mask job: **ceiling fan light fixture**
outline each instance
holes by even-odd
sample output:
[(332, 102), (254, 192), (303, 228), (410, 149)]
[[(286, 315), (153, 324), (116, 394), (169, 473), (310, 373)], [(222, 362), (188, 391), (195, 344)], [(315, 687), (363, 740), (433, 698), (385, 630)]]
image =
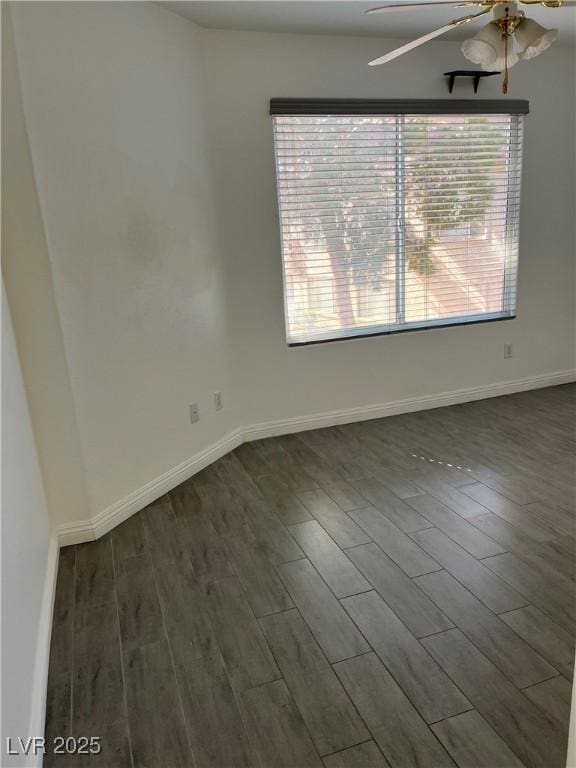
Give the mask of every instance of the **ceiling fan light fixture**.
[(507, 57), (504, 48), (504, 41), (502, 41), (501, 49), (495, 59), (488, 65), (481, 64), (481, 68), (486, 71), (501, 71), (513, 67), (519, 60), (519, 56), (512, 52), (508, 51)]
[(472, 38), (463, 42), (461, 48), (462, 52), (466, 58), (486, 69), (490, 68), (498, 57), (503, 43), (502, 35), (499, 27), (495, 22), (490, 22), (484, 27)]
[(533, 20), (525, 17), (518, 26), (515, 32), (515, 38), (521, 50), (521, 55), (523, 59), (530, 59), (539, 55), (551, 46), (557, 38), (558, 34), (558, 29), (547, 29)]

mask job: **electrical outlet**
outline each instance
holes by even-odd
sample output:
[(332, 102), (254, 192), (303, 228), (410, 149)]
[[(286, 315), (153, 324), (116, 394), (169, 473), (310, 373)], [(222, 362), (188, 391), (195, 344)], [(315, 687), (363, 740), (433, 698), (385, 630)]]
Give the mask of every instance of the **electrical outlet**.
[(222, 394), (220, 391), (215, 391), (214, 394), (214, 407), (216, 411), (222, 410), (223, 407)]
[(504, 357), (505, 359), (512, 358), (513, 354), (513, 351), (512, 344), (508, 343), (504, 343)]
[(190, 404), (189, 408), (190, 416), (190, 423), (194, 424), (194, 423), (198, 422), (200, 418), (199, 407), (197, 403), (193, 403), (195, 404)]

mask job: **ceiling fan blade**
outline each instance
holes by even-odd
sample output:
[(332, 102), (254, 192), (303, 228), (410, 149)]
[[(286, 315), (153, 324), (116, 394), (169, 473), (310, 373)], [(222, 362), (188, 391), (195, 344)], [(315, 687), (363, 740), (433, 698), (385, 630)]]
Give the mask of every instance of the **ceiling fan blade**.
[(447, 24), (412, 41), (380, 57), (369, 62), (368, 66), (377, 66), (388, 62), (420, 46), (433, 39), (442, 35), (455, 28), (468, 23), (478, 17), (490, 12), (489, 8), (478, 13), (456, 19)]
[(432, 2), (421, 2), (399, 3), (389, 4), (364, 11), (367, 14), (386, 13), (391, 11), (395, 12), (410, 11), (414, 9), (438, 6), (444, 6), (457, 8), (460, 7), (467, 7), (481, 5), (481, 2), (476, 2), (473, 0), (461, 0), (459, 3), (458, 0), (436, 0)]
[(576, 7), (576, 0), (516, 0), (524, 5), (538, 5), (542, 6), (546, 8), (557, 9), (568, 7)]

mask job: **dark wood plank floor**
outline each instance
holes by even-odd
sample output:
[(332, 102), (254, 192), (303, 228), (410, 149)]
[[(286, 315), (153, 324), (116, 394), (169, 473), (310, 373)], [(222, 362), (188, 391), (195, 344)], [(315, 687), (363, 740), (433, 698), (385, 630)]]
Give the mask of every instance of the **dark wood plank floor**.
[(262, 440), (243, 445), (97, 541), (62, 549), (57, 583), (47, 703), (46, 736), (100, 736), (103, 750), (97, 757), (47, 757), (46, 764), (119, 768), (455, 768), (564, 768), (576, 625), (574, 525), (576, 386), (567, 385), (463, 405)]

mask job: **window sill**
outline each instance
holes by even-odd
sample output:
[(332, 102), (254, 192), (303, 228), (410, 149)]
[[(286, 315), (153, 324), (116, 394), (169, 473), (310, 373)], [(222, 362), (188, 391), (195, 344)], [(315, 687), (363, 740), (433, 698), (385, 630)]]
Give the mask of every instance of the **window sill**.
[(337, 335), (304, 341), (287, 341), (287, 347), (293, 348), (337, 342), (342, 342), (354, 340), (407, 333), (433, 330), (463, 326), (497, 322), (516, 319), (516, 314), (499, 314), (482, 315), (475, 319), (466, 319), (462, 317), (458, 317), (427, 323), (419, 323), (407, 324), (401, 327), (384, 330), (376, 326), (371, 330), (367, 329), (361, 333), (353, 331), (344, 335), (339, 330)]

